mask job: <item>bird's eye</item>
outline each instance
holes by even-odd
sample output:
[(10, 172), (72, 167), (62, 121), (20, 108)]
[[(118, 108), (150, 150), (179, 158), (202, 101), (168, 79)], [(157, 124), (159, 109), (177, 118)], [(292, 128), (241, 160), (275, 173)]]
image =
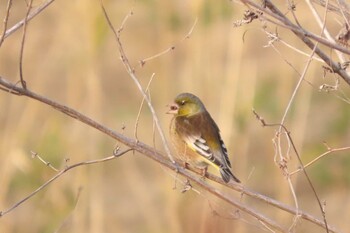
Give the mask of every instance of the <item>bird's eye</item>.
[(169, 109), (173, 110), (177, 110), (179, 108), (177, 106), (173, 105), (169, 107), (171, 108)]
[(183, 105), (185, 104), (185, 100), (182, 100), (180, 104)]

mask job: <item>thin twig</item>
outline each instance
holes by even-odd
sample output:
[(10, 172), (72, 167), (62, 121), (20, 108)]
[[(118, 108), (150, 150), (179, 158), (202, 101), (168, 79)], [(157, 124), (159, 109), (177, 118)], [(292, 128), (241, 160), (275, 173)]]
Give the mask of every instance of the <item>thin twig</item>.
[(143, 67), (146, 63), (148, 61), (159, 57), (171, 51), (175, 50), (176, 46), (177, 48), (178, 44), (180, 44), (187, 39), (189, 39), (197, 23), (198, 19), (199, 18), (196, 18), (194, 23), (187, 34), (185, 36), (179, 43), (172, 46), (171, 46), (163, 51), (154, 55), (143, 59), (139, 62), (141, 67)]
[(349, 27), (350, 27), (350, 21), (349, 23), (350, 19), (349, 8), (350, 8), (348, 4), (349, 3), (347, 3), (343, 0), (337, 0), (342, 17), (343, 15), (344, 20)]
[(298, 36), (310, 48), (313, 43), (309, 39), (309, 38), (314, 40), (326, 46), (340, 51), (346, 54), (350, 55), (350, 51), (349, 49), (332, 42), (328, 41), (328, 40), (302, 28), (297, 26), (290, 21), (270, 0), (264, 0), (264, 6), (262, 6), (253, 1), (249, 0), (239, 0), (247, 6), (253, 8), (270, 16), (279, 21), (275, 21), (261, 14), (258, 16), (265, 20), (274, 24), (290, 30)]
[[(338, 50), (346, 54), (350, 55), (350, 50), (338, 44), (330, 42), (330, 41), (300, 27), (292, 23), (270, 0), (264, 0), (264, 5), (262, 6), (250, 0), (241, 0), (247, 7), (256, 9), (256, 11), (262, 12), (266, 15), (260, 14), (259, 13), (259, 17), (271, 23), (285, 28), (291, 31), (298, 37), (303, 41), (303, 43), (313, 50), (315, 47), (315, 43), (310, 39), (312, 39), (330, 48)], [(350, 77), (346, 70), (342, 67), (340, 63), (334, 61), (324, 52), (320, 48), (316, 48), (315, 52), (332, 70), (340, 76), (350, 85)], [(270, 16), (276, 20), (273, 20), (266, 16)]]
[[(253, 113), (256, 117), (262, 124), (263, 126), (276, 127), (282, 127), (284, 131), (285, 131), (292, 146), (294, 153), (295, 153), (301, 168), (313, 192), (321, 211), (323, 218), (325, 228), (327, 233), (329, 232), (329, 228), (326, 217), (326, 214), (322, 204), (315, 189), (307, 172), (303, 164), (300, 156), (292, 138), (290, 135), (290, 133), (286, 127), (282, 124), (270, 124), (266, 123), (264, 119), (254, 110), (253, 109)], [(287, 177), (290, 177), (289, 172)], [(298, 214), (296, 215), (300, 215), (298, 209)]]
[[(335, 43), (335, 41), (333, 37), (331, 35), (326, 27), (326, 23), (328, 10), (329, 2), (330, 1), (326, 0), (325, 7), (324, 18), (322, 19), (316, 10), (311, 1), (312, 0), (306, 0), (307, 3), (316, 21), (321, 29), (320, 37), (323, 33), (325, 35), (327, 39), (333, 43)], [(341, 63), (344, 63), (346, 60), (344, 56), (344, 54), (337, 50), (335, 50), (336, 53)]]
[[(272, 46), (275, 50), (279, 50), (274, 46), (274, 42), (276, 42), (276, 41), (281, 43), (292, 50), (293, 50), (298, 53), (304, 56), (309, 57), (309, 54), (295, 47), (288, 43), (280, 37), (275, 33), (272, 33), (268, 31), (264, 28), (262, 30), (267, 34), (268, 38), (270, 38), (268, 45), (264, 46), (267, 47)], [(312, 59), (322, 63), (324, 64), (325, 62), (321, 59), (317, 57), (313, 57)], [(279, 53), (278, 51), (279, 55), (281, 55), (280, 51)], [(292, 68), (295, 70), (296, 70), (294, 67)]]
[(59, 172), (59, 170), (53, 166), (50, 162), (45, 161), (38, 153), (31, 151), (32, 158), (36, 158), (47, 166), (49, 167), (56, 172)]
[(26, 20), (25, 18), (17, 23), (9, 29), (6, 32), (4, 38), (5, 39), (9, 36), (15, 32), (24, 25), (26, 21), (28, 22), (35, 17), (44, 10), (52, 3), (56, 0), (49, 0), (45, 2), (38, 7), (32, 10), (30, 14), (28, 16)]
[(301, 27), (301, 25), (298, 19), (295, 14), (296, 7), (293, 1), (292, 3), (291, 0), (288, 0), (288, 9), (292, 14), (293, 18), (298, 26)]
[[(285, 123), (286, 118), (289, 111), (298, 91), (300, 88), (301, 84), (304, 79), (308, 69), (311, 63), (312, 59), (313, 56), (317, 47), (317, 42), (312, 52), (309, 56), (309, 58), (306, 64), (297, 84), (295, 88), (285, 110), (280, 123), (281, 127), (279, 128), (278, 132), (281, 133), (282, 127)], [(280, 157), (282, 161), (283, 159), (283, 155), (281, 155)], [(281, 144), (280, 142), (279, 140), (279, 144)]]
[(7, 29), (9, 16), (10, 16), (10, 11), (12, 4), (12, 0), (8, 0), (6, 9), (6, 13), (5, 17), (3, 21), (3, 31), (0, 38), (0, 48), (3, 43), (5, 38), (5, 34)]
[(124, 19), (118, 31), (116, 31), (106, 11), (102, 0), (100, 0), (102, 9), (105, 17), (111, 30), (113, 31), (119, 50), (120, 56), (125, 68), (131, 79), (132, 79), (139, 90), (143, 97), (146, 101), (151, 112), (159, 134), (164, 148), (167, 155), (172, 162), (175, 163), (175, 161), (172, 155), (171, 154), (169, 146), (166, 140), (165, 136), (161, 127), (160, 122), (154, 109), (152, 104), (147, 96), (146, 92), (145, 92), (137, 78), (134, 71), (129, 62), (121, 42), (120, 34), (124, 28), (124, 26), (128, 18), (132, 15), (133, 15), (133, 12), (130, 12)]
[[(152, 138), (153, 146), (156, 150), (156, 125), (154, 119), (152, 122)], [(151, 93), (149, 89), (148, 91), (148, 97), (150, 101), (151, 102), (152, 102), (151, 95)]]
[(77, 163), (66, 167), (60, 171), (55, 175), (31, 193), (24, 198), (17, 202), (9, 208), (0, 212), (0, 217), (1, 217), (7, 214), (25, 202), (39, 192), (45, 188), (54, 181), (60, 177), (65, 173), (74, 168), (81, 166), (99, 163), (108, 161), (116, 158), (134, 149), (128, 149), (123, 151), (122, 151), (115, 155), (109, 156), (102, 159), (91, 160)]
[(68, 220), (72, 217), (73, 212), (76, 208), (78, 204), (78, 202), (80, 198), (82, 190), (82, 187), (79, 187), (78, 190), (75, 200), (73, 207), (68, 216), (66, 216), (62, 223), (60, 225), (54, 232), (54, 233), (58, 233), (61, 230), (63, 226), (67, 224)]
[[(269, 197), (263, 195), (259, 193), (253, 191), (246, 187), (237, 184), (232, 182), (228, 183), (226, 183), (219, 177), (209, 173), (205, 177), (215, 182), (227, 187), (231, 189), (242, 193), (242, 195), (246, 195), (252, 198), (259, 200), (277, 208), (284, 211), (299, 217), (307, 221), (309, 221), (321, 227), (325, 228), (325, 225), (323, 221), (315, 218), (314, 216), (301, 210), (296, 210), (295, 208), (279, 202)], [(331, 232), (338, 232), (334, 227), (328, 226)], [(198, 171), (190, 167), (189, 168), (190, 170), (200, 175), (200, 171)], [(277, 124), (276, 123), (275, 127), (280, 125)]]
[(30, 0), (29, 5), (28, 3), (26, 15), (24, 21), (23, 31), (21, 45), (20, 50), (19, 67), (20, 81), (23, 88), (26, 89), (26, 81), (24, 80), (23, 69), (23, 58), (25, 41), (27, 29), (28, 21), (28, 17), (30, 12), (32, 8), (32, 6), (33, 0)]
[[(311, 161), (304, 165), (304, 168), (306, 168), (310, 166), (318, 161), (322, 158), (329, 154), (336, 152), (344, 151), (349, 150), (350, 150), (350, 147), (344, 147), (340, 148), (327, 148), (329, 149), (325, 152), (321, 154)], [(290, 173), (291, 176), (303, 170), (301, 169), (303, 168), (298, 168), (298, 169)]]
[[(314, 194), (315, 198), (316, 198), (320, 208), (320, 210), (322, 214), (325, 225), (326, 232), (329, 233), (329, 229), (326, 217), (326, 213), (324, 208), (321, 202), (314, 186), (303, 164), (299, 154), (297, 151), (296, 147), (290, 135), (290, 133), (287, 134), (290, 140), (294, 150), (297, 156), (297, 158), (304, 174)], [(286, 131), (287, 132), (288, 132), (286, 128), (284, 127)]]
[[(280, 136), (284, 127), (285, 120), (291, 106), (301, 85), (303, 81), (310, 64), (311, 64), (312, 58), (314, 54), (317, 47), (317, 42), (305, 66), (303, 71), (295, 88), (290, 99), (286, 108), (283, 116), (281, 120), (280, 126), (277, 133), (277, 148), (279, 148), (280, 162), (279, 160), (278, 164), (283, 171), (288, 182), (294, 201), (297, 210), (299, 210), (299, 206), (297, 198), (292, 182), (288, 173), (287, 161), (284, 156), (281, 149), (281, 138)], [(288, 137), (289, 139), (289, 135), (287, 131), (285, 131)], [(293, 143), (293, 142), (288, 140), (288, 143)], [(283, 164), (282, 166), (280, 165)]]
[[(324, 209), (323, 208), (316, 191), (305, 169), (299, 156), (293, 141), (292, 141), (289, 133), (286, 129), (284, 125), (285, 120), (288, 112), (295, 98), (296, 94), (299, 89), (308, 69), (311, 62), (313, 56), (316, 51), (318, 43), (319, 42), (316, 42), (311, 53), (306, 65), (305, 64), (304, 70), (296, 86), (288, 104), (282, 118), (278, 132), (281, 133), (282, 128), (285, 130), (292, 146), (293, 146), (294, 151), (297, 155), (300, 164), (309, 183), (310, 187), (311, 187), (318, 202), (322, 213), (326, 228), (326, 231), (329, 232), (328, 227), (327, 221)], [(298, 208), (298, 204), (294, 189), (291, 182), (290, 177), (288, 173), (287, 177), (289, 184), (291, 190), (293, 195), (296, 206), (297, 210)], [(272, 10), (276, 13), (280, 12), (269, 0), (265, 0), (270, 3), (268, 4), (268, 8)], [(324, 34), (327, 16), (326, 12), (323, 21), (320, 35)], [(281, 161), (284, 161), (283, 155), (281, 153), (280, 156)], [(278, 137), (278, 142), (279, 146), (281, 144), (280, 137)]]
[[(350, 26), (349, 22), (350, 16), (349, 8), (348, 7), (347, 3), (342, 0), (337, 0), (338, 6), (332, 4), (328, 2), (327, 10), (334, 12), (341, 16), (343, 16), (345, 22)], [(324, 0), (312, 0), (312, 2), (313, 2), (324, 7), (326, 6), (326, 1)]]
[[(134, 136), (138, 142), (138, 139), (139, 141), (137, 133), (139, 120), (141, 113), (144, 104), (145, 98), (142, 98), (142, 99), (139, 109), (136, 119), (134, 129)], [(155, 75), (155, 73), (153, 73), (146, 87), (145, 91), (148, 92), (150, 85)]]
[[(281, 51), (273, 44), (275, 43), (267, 43), (269, 44), (265, 46), (268, 47), (272, 47), (275, 52), (281, 57), (283, 61), (293, 69), (298, 75), (299, 76), (301, 76), (300, 72), (298, 71), (296, 67), (291, 64), (283, 55)], [(271, 33), (266, 30), (263, 31), (268, 35), (268, 37), (276, 38), (276, 40), (277, 40), (288, 47), (298, 52), (298, 51), (302, 53), (304, 55), (309, 57), (310, 59), (310, 55), (299, 50), (290, 45), (275, 35)], [(304, 78), (303, 81), (304, 81), (311, 86), (311, 87), (316, 88), (311, 82)], [(324, 61), (318, 58), (313, 57), (312, 59), (316, 60), (317, 61), (324, 62)]]

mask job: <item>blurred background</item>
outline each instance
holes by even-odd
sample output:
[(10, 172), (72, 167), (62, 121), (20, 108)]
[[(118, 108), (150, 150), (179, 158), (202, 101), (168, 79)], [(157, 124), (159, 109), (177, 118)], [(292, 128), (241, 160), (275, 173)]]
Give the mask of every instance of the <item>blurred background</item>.
[[(259, 21), (240, 27), (233, 27), (234, 21), (242, 19), (246, 8), (237, 2), (225, 1), (150, 1), (117, 1), (105, 0), (105, 6), (116, 29), (131, 10), (133, 14), (128, 20), (122, 33), (123, 46), (140, 82), (145, 87), (154, 73), (149, 93), (167, 138), (170, 119), (165, 106), (180, 92), (192, 92), (200, 97), (219, 126), (230, 155), (234, 173), (247, 187), (289, 205), (295, 206), (287, 181), (274, 161), (275, 152), (272, 141), (276, 128), (263, 128), (251, 112), (253, 108), (269, 123), (280, 122), (308, 58), (277, 42), (273, 45), (277, 48), (267, 47), (269, 40), (261, 28), (265, 24)], [(174, 232), (266, 232), (259, 222), (214, 198), (203, 190), (181, 193), (181, 183), (174, 189), (174, 173), (142, 155), (130, 153), (109, 162), (73, 169), (20, 206), (0, 219), (0, 231), (8, 233), (17, 232)], [(24, 77), (29, 89), (77, 110), (110, 128), (134, 138), (134, 128), (142, 97), (127, 73), (119, 57), (118, 47), (102, 13), (99, 1), (56, 1), (28, 24), (23, 63)], [(37, 159), (31, 159), (31, 150), (58, 168), (66, 166), (65, 159), (69, 159), (68, 164), (110, 156), (118, 143), (97, 131), (47, 106), (28, 98), (16, 96), (0, 91), (0, 211), (6, 210), (56, 174)], [(337, 90), (329, 92), (319, 91), (321, 84), (336, 85), (336, 75), (330, 74), (324, 75), (321, 62), (312, 61), (305, 78), (310, 82), (303, 82), (287, 116), (286, 124), (305, 164), (327, 150), (323, 143), (335, 148), (350, 146), (350, 117), (349, 103), (341, 99), (349, 95), (349, 86), (341, 80)], [(322, 202), (324, 200), (328, 223), (343, 231), (350, 228), (348, 217), (350, 213), (350, 161), (349, 150), (328, 155), (307, 169)], [(21, 29), (6, 39), (0, 50), (0, 75), (14, 82), (19, 80), (19, 58), (22, 33)], [(299, 173), (292, 177), (300, 208), (321, 219), (319, 207), (304, 176)], [(293, 217), (263, 203), (244, 197), (240, 201), (265, 214), (287, 228), (293, 223)], [(138, 139), (152, 146), (153, 124), (150, 112), (144, 107), (139, 120)], [(303, 1), (296, 1), (296, 15), (304, 27), (319, 34), (320, 30)], [(23, 18), (26, 12), (26, 1), (14, 1), (9, 20), (9, 28)], [(279, 36), (288, 43), (306, 52), (311, 53), (296, 37), (286, 30), (278, 29)], [(342, 18), (329, 12), (327, 27), (334, 36), (340, 31)], [(295, 232), (316, 232), (322, 229), (304, 221), (299, 221)], [(139, 61), (172, 47), (176, 48), (140, 67)], [(292, 153), (288, 165), (290, 172), (298, 168), (297, 157)], [(4, 18), (7, 1), (0, 1), (0, 19)], [(198, 20), (189, 39), (183, 39)], [(156, 148), (163, 150), (156, 132)], [(267, 25), (267, 31), (276, 32), (275, 26)], [(232, 196), (240, 200), (240, 193), (232, 192)], [(38, 6), (43, 2), (35, 0), (33, 6)], [(335, 59), (335, 54), (326, 49)]]

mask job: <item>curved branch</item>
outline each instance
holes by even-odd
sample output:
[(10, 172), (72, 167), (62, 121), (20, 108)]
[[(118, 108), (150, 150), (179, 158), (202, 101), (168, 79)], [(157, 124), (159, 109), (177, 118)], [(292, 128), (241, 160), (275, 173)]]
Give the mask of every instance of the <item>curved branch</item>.
[(10, 16), (10, 11), (12, 4), (12, 0), (8, 0), (6, 11), (6, 13), (5, 17), (3, 21), (3, 31), (0, 38), (0, 48), (5, 38), (5, 34), (7, 29), (9, 16)]
[(114, 159), (130, 151), (132, 151), (132, 149), (128, 149), (123, 151), (115, 153), (114, 155), (101, 159), (86, 161), (77, 163), (66, 167), (60, 171), (58, 173), (48, 180), (38, 188), (31, 193), (27, 196), (17, 202), (9, 208), (3, 211), (0, 211), (0, 217), (5, 216), (3, 215), (7, 214), (22, 204), (35, 195), (46, 187), (51, 183), (60, 177), (65, 173), (72, 169), (80, 166), (87, 165), (104, 162)]
[(3, 37), (3, 39), (5, 39), (16, 31), (23, 26), (32, 19), (44, 10), (52, 3), (56, 0), (49, 0), (45, 2), (38, 7), (33, 10), (31, 10), (27, 17), (26, 17), (7, 30)]
[(124, 28), (124, 24), (125, 24), (127, 20), (133, 13), (131, 12), (126, 16), (122, 23), (122, 24), (118, 30), (119, 31), (116, 31), (111, 21), (103, 4), (102, 0), (100, 0), (101, 4), (102, 10), (110, 28), (114, 34), (116, 41), (118, 45), (120, 56), (121, 54), (121, 59), (127, 72), (139, 90), (147, 104), (152, 115), (153, 119), (154, 122), (156, 126), (160, 137), (162, 141), (162, 143), (167, 155), (172, 162), (175, 163), (175, 161), (172, 155), (168, 144), (166, 140), (162, 129), (160, 125), (160, 122), (154, 109), (152, 104), (145, 91), (142, 87), (141, 84), (135, 74), (135, 72), (133, 68), (130, 64), (126, 55), (123, 48), (120, 37), (120, 34)]

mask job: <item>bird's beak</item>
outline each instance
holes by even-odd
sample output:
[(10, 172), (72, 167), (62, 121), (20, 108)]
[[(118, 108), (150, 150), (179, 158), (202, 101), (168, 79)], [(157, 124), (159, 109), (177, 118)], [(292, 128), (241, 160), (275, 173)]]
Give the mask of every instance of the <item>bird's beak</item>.
[(171, 103), (173, 104), (168, 104), (165, 106), (169, 108), (169, 110), (165, 113), (167, 114), (171, 114), (175, 115), (178, 114), (178, 108), (179, 108), (177, 104), (175, 103)]

